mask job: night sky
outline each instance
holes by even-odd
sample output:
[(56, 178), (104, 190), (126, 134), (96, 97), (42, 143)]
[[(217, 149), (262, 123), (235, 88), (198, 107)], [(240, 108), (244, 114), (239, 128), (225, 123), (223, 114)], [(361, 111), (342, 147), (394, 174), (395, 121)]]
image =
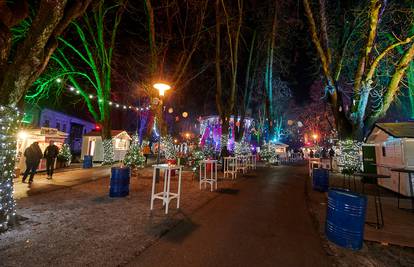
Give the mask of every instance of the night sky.
[[(275, 74), (288, 83), (295, 103), (301, 105), (309, 99), (309, 88), (318, 77), (318, 63), (315, 59), (314, 49), (307, 36), (307, 27), (300, 1), (292, 0), (286, 0), (279, 3), (279, 16), (274, 66)], [(130, 1), (123, 15), (117, 36), (115, 51), (115, 57), (112, 70), (112, 100), (127, 104), (138, 105), (145, 103), (147, 94), (141, 86), (148, 76), (148, 32), (145, 7), (142, 1)], [(184, 111), (189, 112), (191, 118), (195, 119), (201, 115), (217, 114), (215, 99), (214, 36), (213, 36), (215, 21), (213, 4), (209, 4), (206, 14), (201, 41), (190, 62), (185, 75), (185, 81), (168, 93), (166, 97), (166, 106), (174, 107), (175, 113), (180, 114)], [(245, 68), (248, 56), (248, 43), (254, 29), (264, 32), (269, 23), (266, 19), (269, 13), (267, 1), (246, 1), (239, 56), (239, 68), (238, 87), (243, 88)], [(156, 34), (164, 43), (165, 35), (172, 35), (165, 58), (166, 63), (163, 70), (167, 73), (173, 72), (179, 55), (182, 49), (177, 38), (180, 27), (173, 23), (172, 28), (167, 30), (166, 12), (165, 6), (154, 4)], [(54, 108), (92, 120), (88, 113), (78, 114), (77, 110), (87, 108), (81, 99), (72, 99), (68, 101), (59, 95), (55, 99), (41, 100), (38, 105)], [(117, 125), (118, 119), (126, 115), (124, 111), (117, 111), (113, 110), (114, 128), (130, 127), (127, 125)], [(253, 98), (257, 95), (262, 95), (263, 83), (257, 83), (253, 90)], [(69, 29), (64, 36), (71, 38), (72, 34)], [(256, 71), (264, 73), (263, 69), (258, 67)], [(130, 114), (131, 119), (136, 115)]]

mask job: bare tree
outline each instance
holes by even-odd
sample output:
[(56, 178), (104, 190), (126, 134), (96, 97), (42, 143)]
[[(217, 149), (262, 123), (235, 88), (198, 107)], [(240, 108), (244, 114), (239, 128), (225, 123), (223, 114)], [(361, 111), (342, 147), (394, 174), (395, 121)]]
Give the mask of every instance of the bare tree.
[[(354, 30), (344, 31), (343, 40), (336, 48), (333, 44), (335, 37), (331, 34), (326, 26), (327, 22), (327, 16), (325, 12), (325, 0), (319, 0), (319, 11), (317, 15), (321, 24), (318, 29), (310, 0), (303, 0), (305, 11), (309, 25), (310, 35), (320, 60), (326, 83), (325, 90), (335, 118), (337, 130), (342, 137), (351, 136), (361, 140), (365, 131), (386, 114), (400, 88), (400, 83), (410, 63), (414, 57), (414, 36), (406, 36), (399, 39), (390, 44), (378, 37), (379, 27), (383, 24), (381, 21), (390, 9), (387, 5), (387, 1), (371, 0), (366, 12), (360, 11), (358, 15), (353, 16), (354, 29), (359, 29), (364, 39), (360, 41), (362, 47), (360, 51), (357, 66), (350, 71), (353, 75), (351, 99), (349, 109), (344, 104), (344, 91), (341, 87), (341, 80), (345, 63), (347, 57), (354, 58), (349, 52), (352, 48), (352, 40), (356, 35)], [(396, 62), (390, 71), (389, 82), (384, 86), (378, 79), (379, 67), (386, 57), (396, 58)], [(397, 60), (393, 51), (398, 47), (404, 47), (404, 54)], [(374, 88), (386, 87), (380, 90)], [(413, 12), (411, 9), (410, 13), (411, 17)], [(379, 108), (371, 108), (375, 105)]]

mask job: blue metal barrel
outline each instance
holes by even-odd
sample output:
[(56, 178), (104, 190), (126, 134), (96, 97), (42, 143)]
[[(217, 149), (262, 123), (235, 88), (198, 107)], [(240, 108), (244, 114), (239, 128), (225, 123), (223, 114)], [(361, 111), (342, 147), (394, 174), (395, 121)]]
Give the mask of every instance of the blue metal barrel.
[(328, 191), (329, 185), (329, 170), (320, 168), (318, 169), (313, 169), (313, 189), (319, 191), (324, 192)]
[(328, 193), (328, 202), (325, 229), (326, 236), (329, 240), (338, 245), (346, 248), (350, 248), (354, 250), (358, 250), (362, 248), (363, 242), (365, 220), (367, 200), (366, 196), (351, 192), (348, 190), (340, 189), (334, 188), (336, 189), (330, 189)]
[(84, 156), (83, 164), (83, 168), (92, 168), (93, 166), (93, 156), (87, 155)]
[(130, 172), (130, 167), (113, 167), (111, 168), (110, 189), (109, 196), (112, 197), (124, 197), (128, 195), (129, 195)]

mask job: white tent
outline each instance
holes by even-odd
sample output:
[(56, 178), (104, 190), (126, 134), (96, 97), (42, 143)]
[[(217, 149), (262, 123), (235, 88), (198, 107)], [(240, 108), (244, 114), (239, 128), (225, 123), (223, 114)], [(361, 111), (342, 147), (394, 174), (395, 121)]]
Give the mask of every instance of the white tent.
[[(402, 123), (377, 123), (366, 139), (366, 143), (375, 146), (375, 159), (373, 160), (376, 164), (378, 174), (390, 175), (391, 179), (387, 178), (377, 180), (380, 185), (393, 191), (398, 192), (398, 172), (391, 172), (391, 168), (414, 168), (414, 122), (404, 122)], [(401, 172), (400, 181), (400, 191), (402, 195), (410, 196), (409, 180), (407, 174)]]
[[(99, 161), (97, 162), (103, 161), (103, 144), (101, 135), (101, 131), (92, 131), (83, 135), (82, 145), (81, 158), (83, 159), (85, 155), (89, 155), (93, 156), (93, 161)], [(114, 152), (114, 161), (122, 161), (124, 158), (129, 148), (130, 144), (131, 138), (126, 131), (118, 130), (112, 130), (111, 134), (113, 142)]]

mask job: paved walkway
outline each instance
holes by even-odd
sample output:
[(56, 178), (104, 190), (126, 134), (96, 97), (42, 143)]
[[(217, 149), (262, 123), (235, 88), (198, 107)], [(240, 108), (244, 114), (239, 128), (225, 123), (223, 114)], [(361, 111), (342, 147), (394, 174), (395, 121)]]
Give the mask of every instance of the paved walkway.
[(66, 170), (57, 170), (53, 176), (54, 179), (48, 180), (45, 172), (42, 172), (35, 175), (34, 181), (30, 186), (26, 183), (21, 183), (22, 175), (15, 179), (14, 183), (14, 187), (15, 191), (14, 195), (16, 199), (19, 199), (33, 195), (52, 191), (92, 181), (102, 178), (110, 176), (110, 166), (100, 166), (89, 169), (82, 169), (82, 168)]
[(328, 257), (323, 250), (321, 241), (313, 225), (306, 206), (304, 190), (304, 168), (286, 167), (270, 168), (263, 168), (239, 183), (232, 189), (223, 190), (221, 195), (196, 212), (163, 237), (159, 241), (129, 263), (132, 266), (329, 266)]

